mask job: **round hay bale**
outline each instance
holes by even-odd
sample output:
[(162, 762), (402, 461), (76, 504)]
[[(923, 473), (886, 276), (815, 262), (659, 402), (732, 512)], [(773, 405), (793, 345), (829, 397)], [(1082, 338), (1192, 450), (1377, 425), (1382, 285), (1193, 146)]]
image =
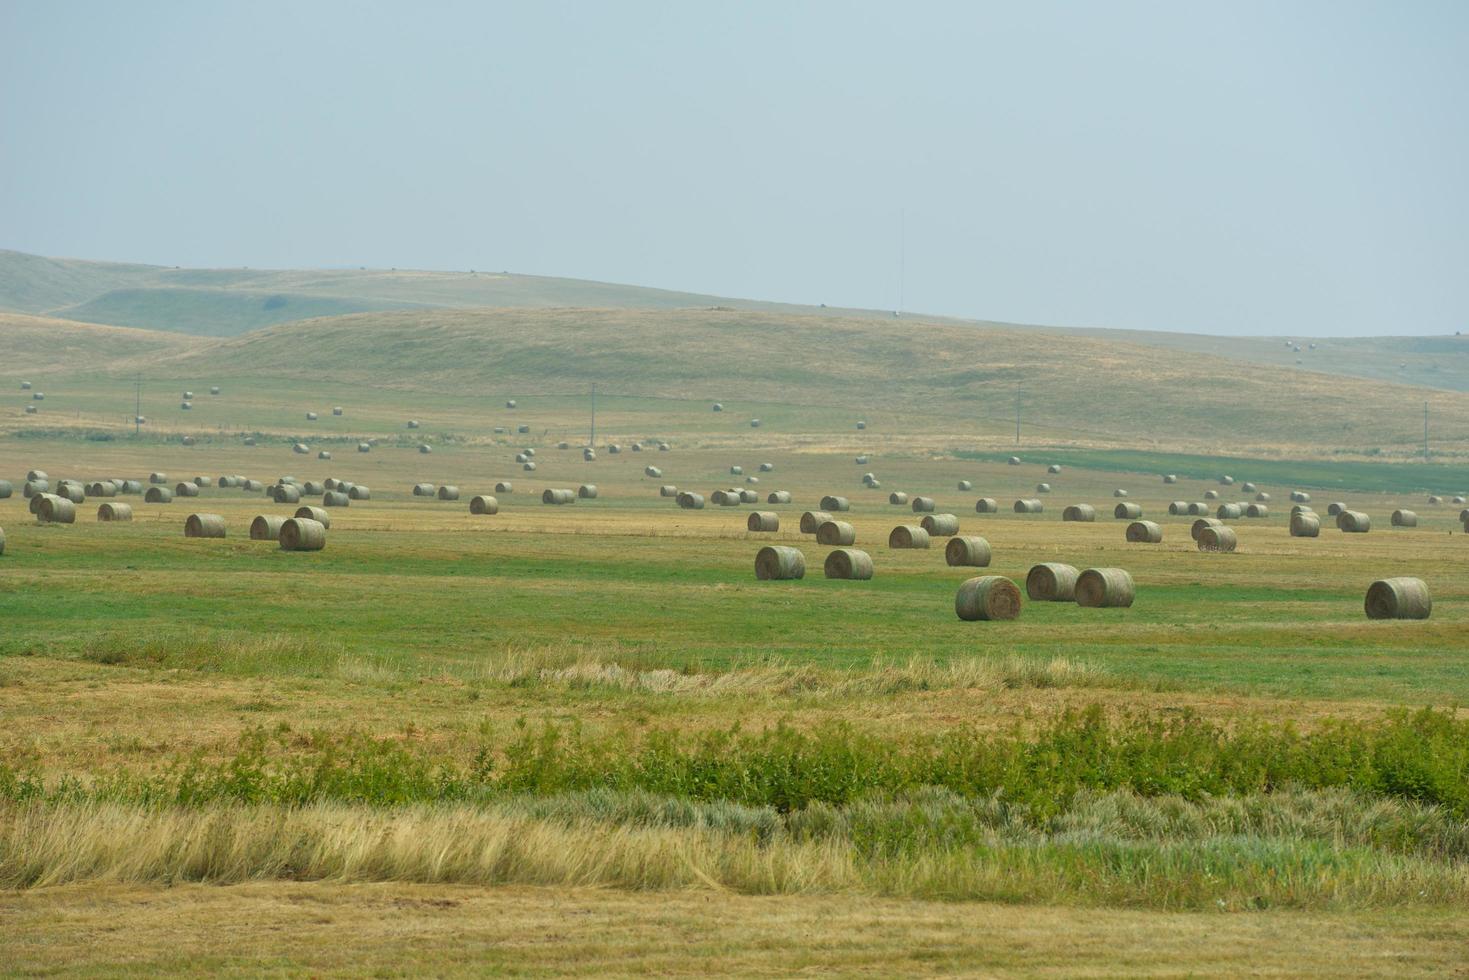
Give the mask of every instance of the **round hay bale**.
[(173, 492), (165, 487), (153, 486), (148, 489), (145, 494), (145, 502), (163, 504), (170, 503), (173, 499)]
[(1267, 503), (1272, 499), (1271, 494), (1262, 491), (1256, 494), (1255, 499), (1256, 503)]
[(924, 516), (920, 522), (920, 526), (929, 533), (931, 537), (943, 536), (947, 537), (957, 534), (959, 529), (959, 520), (956, 515), (948, 513), (931, 513)]
[(192, 409), (192, 405), (189, 401), (185, 401), (180, 403), (180, 409), (184, 411), (189, 411)]
[(570, 489), (560, 488), (543, 490), (542, 503), (549, 505), (566, 505), (573, 504), (577, 498), (576, 492)]
[(888, 543), (889, 549), (929, 549), (931, 540), (928, 531), (921, 526), (913, 525), (899, 525), (890, 532)]
[(761, 427), (761, 420), (758, 418), (752, 418), (749, 422), (750, 428), (757, 428)]
[(895, 491), (889, 494), (889, 504), (899, 506), (908, 504), (909, 498), (907, 493), (899, 491)]
[(1343, 512), (1347, 510), (1347, 505), (1342, 502), (1330, 502), (1327, 507), (1327, 516), (1333, 517), (1337, 517)]
[(31, 381), (21, 381), (20, 386), (21, 390), (31, 390), (33, 386)]
[(911, 499), (911, 509), (913, 513), (930, 513), (934, 511), (936, 506), (934, 499), (926, 496), (913, 496)]
[(1227, 474), (1220, 476), (1218, 481), (1221, 485), (1228, 486), (1233, 485), (1235, 481), (1233, 477)]
[(1126, 541), (1130, 543), (1161, 543), (1163, 539), (1163, 528), (1153, 521), (1134, 521), (1127, 527), (1125, 535)]
[(314, 421), (318, 420), (318, 415), (314, 412), (306, 412), (306, 419), (309, 421)]
[(1174, 474), (1167, 474), (1163, 476), (1163, 483), (1171, 485), (1178, 483), (1178, 477)]
[(1114, 490), (1112, 494), (1114, 498), (1125, 498), (1129, 496), (1129, 492), (1125, 489), (1119, 488)]
[[(288, 484), (278, 484), (273, 489), (272, 496), (277, 504), (294, 504), (300, 502), (301, 490), (296, 486)], [(190, 496), (179, 491), (178, 496)]]
[(243, 440), (243, 444), (247, 447), (253, 447), (257, 445), (257, 441), (255, 437), (247, 437)]
[(712, 406), (712, 412), (723, 412), (724, 408), (721, 403), (715, 402)]
[(838, 548), (828, 555), (824, 564), (824, 573), (826, 578), (831, 579), (864, 581), (873, 578), (873, 561), (867, 552), (853, 548)]
[(832, 513), (822, 510), (804, 512), (799, 523), (799, 531), (803, 534), (815, 534), (821, 523), (833, 520)]
[(1307, 503), (1312, 499), (1309, 493), (1297, 490), (1292, 490), (1289, 496), (1291, 501), (1298, 503)]
[(1469, 508), (1467, 508), (1459, 513), (1459, 520), (1462, 522), (1469, 523)]
[(1076, 581), (1075, 594), (1077, 605), (1088, 608), (1127, 608), (1133, 604), (1135, 597), (1135, 585), (1130, 573), (1120, 568), (1091, 568), (1082, 572)]
[(1185, 501), (1171, 501), (1168, 506), (1168, 512), (1170, 516), (1183, 516), (1189, 514), (1189, 503)]
[(730, 475), (742, 475), (743, 471), (742, 466), (738, 465), (731, 465), (729, 468)]
[(38, 414), (38, 410), (36, 406), (32, 405), (26, 405), (24, 409), (24, 413), (30, 415), (34, 415)]
[(332, 414), (339, 417), (344, 415), (344, 411), (343, 407), (339, 406), (334, 406), (332, 409)]
[(704, 509), (705, 505), (705, 500), (702, 495), (694, 492), (680, 491), (675, 499), (678, 506), (682, 509)]
[(1258, 490), (1255, 484), (1247, 481), (1241, 485), (1241, 491), (1244, 493), (1254, 493)]
[(1026, 580), (1026, 596), (1033, 601), (1069, 602), (1074, 600), (1076, 583), (1079, 573), (1075, 567), (1060, 563), (1042, 563), (1034, 566), (1029, 570)]
[(1198, 541), (1203, 530), (1209, 527), (1218, 527), (1223, 526), (1222, 521), (1217, 518), (1211, 517), (1203, 517), (1193, 522), (1191, 529), (1191, 535), (1194, 541)]
[(507, 409), (514, 409), (518, 406), (516, 400), (510, 399), (512, 400), (507, 400), (505, 404)]
[(994, 498), (982, 497), (977, 500), (975, 506), (975, 512), (983, 514), (991, 514), (999, 512), (998, 501)]
[(513, 484), (509, 481), (498, 481), (495, 486), (495, 492), (497, 495), (504, 494), (509, 494), (513, 493)]
[(141, 481), (135, 480), (124, 480), (119, 492), (124, 495), (140, 495), (143, 491), (143, 485)]
[(819, 544), (833, 546), (843, 546), (855, 544), (856, 533), (854, 526), (847, 522), (835, 520), (827, 520), (818, 525), (816, 535)]
[(1462, 495), (1455, 495), (1452, 499), (1452, 503), (1456, 505), (1460, 505), (1466, 503), (1466, 497)]
[(1337, 525), (1339, 530), (1348, 533), (1366, 533), (1370, 531), (1371, 523), (1370, 517), (1367, 513), (1344, 510), (1337, 517)]
[(409, 429), (417, 429), (421, 426), (418, 420), (408, 420), (405, 426)]
[(315, 496), (324, 493), (328, 488), (325, 484), (318, 482), (308, 480), (301, 485), (300, 490), (303, 495), (310, 496)]
[(1058, 474), (1062, 472), (1062, 467), (1058, 464), (1052, 464), (1048, 466), (1047, 472), (1050, 474)]
[(844, 497), (832, 495), (828, 495), (823, 497), (820, 502), (820, 506), (823, 511), (837, 513), (850, 511), (850, 503), (848, 499)]
[[(673, 485), (662, 485), (659, 489), (660, 497), (676, 498), (678, 494), (678, 488)], [(771, 502), (777, 502), (772, 500)]]
[(1288, 531), (1292, 537), (1309, 537), (1314, 538), (1319, 536), (1320, 528), (1319, 517), (1314, 512), (1303, 511), (1292, 514)]
[(476, 495), (470, 499), (469, 510), (472, 515), (493, 515), (498, 513), (499, 506), (496, 498), (488, 495)]
[(1042, 482), (1038, 484), (1035, 492), (1045, 494), (1051, 492), (1051, 484)]
[(324, 508), (312, 506), (301, 506), (294, 513), (294, 518), (313, 520), (321, 524), (327, 529), (331, 529), (331, 519), (329, 514)]
[(1206, 502), (1192, 502), (1188, 505), (1187, 516), (1208, 516), (1210, 512), (1210, 508)]
[(1315, 513), (1313, 509), (1310, 506), (1302, 504), (1296, 504), (1291, 507), (1290, 513), (1293, 515), (1299, 513)]
[(1196, 537), (1197, 547), (1200, 552), (1234, 552), (1237, 547), (1237, 536), (1235, 530), (1231, 527), (1221, 525), (1203, 527)]
[[(27, 472), (26, 480), (29, 482), (49, 482), (49, 475), (46, 471), (42, 471), (38, 469), (32, 469)], [(154, 482), (166, 482), (166, 478), (163, 480)]]
[(8, 499), (12, 496), (13, 492), (12, 484), (8, 481), (0, 480), (0, 499)]
[(90, 496), (97, 497), (114, 497), (117, 493), (116, 485), (108, 481), (98, 481), (91, 484), (87, 487), (85, 492)]
[(1370, 619), (1428, 619), (1431, 613), (1432, 602), (1427, 584), (1421, 579), (1410, 577), (1397, 577), (1374, 581), (1367, 591), (1364, 604), (1366, 616)]
[(971, 491), (973, 488), (973, 483), (968, 480), (959, 480), (957, 486), (958, 490), (965, 492)]
[(1017, 466), (1021, 464), (1021, 459), (1017, 456), (1010, 456), (1007, 461), (1008, 465)]
[(1031, 498), (1016, 500), (1012, 510), (1018, 514), (1036, 514), (1044, 512), (1043, 502), (1038, 499)]
[(252, 479), (246, 479), (242, 486), (245, 491), (258, 493), (265, 489), (264, 484), (260, 481)]
[(742, 497), (739, 490), (721, 489), (713, 492), (710, 496), (711, 501), (717, 505), (722, 506), (738, 506), (742, 501)]
[(432, 447), (428, 444), (425, 443), (418, 446), (418, 453), (425, 455), (432, 454)]
[(772, 472), (774, 469), (774, 464), (769, 462), (761, 462), (758, 468), (760, 472)]
[(321, 551), (326, 543), (327, 529), (319, 522), (304, 518), (292, 518), (283, 522), (278, 536), (281, 551)]
[(805, 556), (796, 548), (785, 546), (768, 546), (760, 549), (755, 560), (755, 572), (758, 580), (790, 580), (803, 578), (805, 573)]
[(45, 492), (41, 492), (36, 494), (29, 498), (28, 509), (29, 513), (39, 517), (43, 505), (46, 499), (56, 496)]
[(75, 504), (85, 503), (86, 497), (85, 489), (79, 485), (63, 481), (58, 487), (56, 491), (56, 495), (64, 498)]
[(131, 522), (133, 518), (132, 507), (126, 503), (114, 502), (105, 502), (99, 506), (97, 516), (98, 522)]
[(1418, 519), (1416, 513), (1408, 510), (1399, 509), (1394, 511), (1391, 516), (1390, 522), (1391, 526), (1398, 527), (1416, 527), (1418, 523)]
[(596, 460), (596, 454), (594, 450), (590, 448), (583, 448), (583, 457), (584, 461), (590, 462)]
[(867, 465), (869, 461), (869, 457), (864, 454), (855, 457), (854, 460), (855, 465)]
[(1442, 503), (1441, 498), (1435, 495), (1430, 495), (1425, 502), (1430, 505), (1438, 505)]
[(317, 457), (320, 460), (326, 460), (328, 461), (332, 459), (332, 455), (329, 451), (323, 450), (318, 452)]
[(189, 516), (186, 520), (184, 533), (187, 538), (226, 538), (226, 525), (223, 516), (214, 514), (196, 513)]
[(598, 489), (596, 485), (588, 484), (583, 484), (579, 486), (577, 493), (579, 499), (596, 499), (598, 496)]
[(1135, 503), (1127, 502), (1123, 502), (1117, 504), (1114, 508), (1114, 519), (1123, 520), (1135, 520), (1141, 517), (1143, 512), (1141, 506)]
[(1220, 496), (1219, 492), (1213, 489), (1205, 491), (1204, 496), (1205, 500), (1218, 500)]
[(756, 485), (760, 482), (758, 477), (751, 475), (745, 477), (745, 483), (749, 485)]
[(49, 482), (45, 480), (27, 480), (22, 486), (22, 496), (26, 499), (31, 499), (40, 494), (48, 493), (51, 488)]
[(988, 540), (981, 536), (951, 536), (945, 547), (945, 557), (947, 565), (954, 567), (988, 567), (992, 559), (992, 550)]
[(867, 423), (863, 420), (858, 420), (856, 423), (856, 429), (860, 431), (861, 430), (865, 430)]
[(322, 496), (322, 507), (327, 508), (346, 507), (350, 506), (350, 498), (347, 492), (339, 491), (329, 491)]
[(412, 489), (412, 495), (417, 497), (430, 496), (434, 496), (436, 492), (435, 486), (430, 483), (416, 483)]
[(747, 489), (736, 491), (738, 495), (738, 502), (746, 504), (756, 503), (760, 500), (758, 494), (752, 490)]
[(1075, 504), (1065, 507), (1062, 514), (1062, 522), (1095, 522), (1096, 516), (1095, 508), (1089, 504)]
[(645, 477), (652, 478), (659, 478), (663, 475), (660, 468), (653, 466), (647, 466), (644, 470)]
[(522, 464), (522, 470), (526, 472), (534, 472), (537, 467), (537, 463), (533, 461)]
[(264, 541), (278, 541), (281, 528), (286, 518), (274, 515), (258, 515), (252, 521), (249, 532), (249, 540)]
[(644, 448), (641, 442), (634, 441), (630, 447), (633, 452), (642, 452)]
[(789, 491), (780, 490), (769, 493), (767, 497), (767, 503), (772, 504), (790, 504), (792, 499)]
[(763, 511), (756, 511), (749, 514), (747, 520), (747, 530), (751, 532), (774, 532), (779, 530), (779, 517), (775, 512)]
[(222, 489), (228, 489), (237, 488), (240, 484), (240, 478), (230, 475), (221, 475), (217, 481), (217, 486)]
[(1216, 510), (1216, 517), (1221, 520), (1234, 520), (1242, 517), (1243, 512), (1239, 504), (1233, 503), (1226, 503), (1220, 505)]
[(310, 452), (309, 446), (303, 443), (294, 443), (292, 449), (293, 453), (301, 455), (308, 455)]
[(661, 452), (667, 452), (671, 451), (671, 445), (666, 442), (660, 442), (658, 445), (658, 450)]
[(175, 485), (174, 490), (174, 496), (181, 498), (190, 498), (199, 496), (199, 489), (198, 485), (191, 482), (180, 482)]
[(955, 609), (958, 618), (965, 621), (994, 621), (1015, 620), (1020, 614), (1022, 602), (1019, 589), (1010, 579), (1000, 576), (981, 576), (969, 579), (961, 584), (956, 594)]
[(1251, 503), (1244, 509), (1244, 517), (1252, 519), (1260, 519), (1269, 517), (1269, 510), (1267, 505), (1259, 503)]
[(367, 442), (360, 442), (357, 446), (357, 451), (360, 453), (370, 453), (372, 448), (371, 444)]
[(520, 464), (527, 462), (530, 458), (524, 452), (520, 452), (515, 455), (514, 459), (515, 463)]

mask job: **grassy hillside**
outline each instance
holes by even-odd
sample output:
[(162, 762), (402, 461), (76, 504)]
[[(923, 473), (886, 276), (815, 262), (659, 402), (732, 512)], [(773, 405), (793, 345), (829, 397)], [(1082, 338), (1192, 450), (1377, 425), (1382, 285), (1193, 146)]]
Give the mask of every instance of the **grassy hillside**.
[(406, 304), (366, 301), (360, 299), (262, 290), (183, 287), (150, 287), (111, 290), (89, 301), (57, 311), (57, 316), (76, 321), (151, 328), (164, 323), (164, 329), (200, 336), (234, 336), (265, 326), (294, 320), (358, 312), (401, 308)]
[(4, 389), (9, 393), (21, 379), (35, 381), (47, 376), (93, 370), (137, 358), (143, 361), (168, 357), (200, 346), (207, 342), (190, 337), (154, 331), (82, 323), (25, 315), (0, 313), (0, 364), (5, 368)]

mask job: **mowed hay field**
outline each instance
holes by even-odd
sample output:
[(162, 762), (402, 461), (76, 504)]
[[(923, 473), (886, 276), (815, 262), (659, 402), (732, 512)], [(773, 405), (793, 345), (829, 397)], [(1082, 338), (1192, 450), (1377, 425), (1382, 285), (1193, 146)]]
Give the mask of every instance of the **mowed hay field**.
[[(1460, 468), (1406, 464), (1386, 482), (1373, 464), (1313, 459), (1301, 484), (1279, 478), (1289, 460), (1229, 461), (1233, 488), (1192, 467), (1174, 486), (1106, 446), (1048, 448), (916, 438), (893, 417), (783, 403), (616, 396), (599, 400), (597, 460), (583, 462), (585, 398), (520, 396), (517, 409), (462, 391), (310, 390), (238, 376), (195, 382), (194, 446), (179, 445), (176, 403), (165, 432), (134, 439), (105, 414), (130, 385), (100, 373), (49, 386), (90, 402), (0, 438), (0, 477), (16, 487), (0, 509), (0, 962), (19, 972), (664, 972), (836, 970), (846, 972), (1444, 974), (1462, 966), (1469, 855), (1465, 699), (1469, 692), (1469, 540), (1457, 518)], [(86, 482), (108, 477), (347, 479), (372, 495), (333, 510), (325, 550), (293, 554), (248, 536), (255, 515), (291, 516), (297, 507), (217, 485), (161, 506), (131, 495), (132, 522), (102, 525), (89, 497), (71, 526), (37, 525), (18, 490), (30, 468)], [(958, 585), (977, 574), (1024, 578), (1039, 561), (1129, 570), (1138, 598), (1125, 610), (1027, 601), (1014, 622), (960, 622), (953, 608)], [(888, 532), (924, 516), (887, 502), (892, 491), (927, 495), (994, 550), (988, 568), (948, 568), (940, 536), (927, 551), (888, 549)], [(828, 493), (848, 497), (856, 542), (876, 567), (870, 582), (824, 579), (825, 548), (796, 527)], [(1235, 520), (1237, 553), (1201, 554), (1168, 500), (1252, 501), (1240, 482), (1271, 494), (1268, 518)], [(1370, 582), (1395, 575), (1425, 578), (1435, 605), (1425, 621), (1368, 622), (1361, 603)], [(808, 570), (801, 581), (756, 581), (753, 558), (768, 543), (800, 548)], [(687, 511), (658, 493), (664, 483), (700, 493), (748, 486), (760, 503)], [(1117, 488), (1165, 531), (1161, 544), (1127, 544)], [(1289, 491), (1299, 485), (1324, 521), (1319, 539), (1289, 537)], [(1373, 516), (1370, 534), (1341, 534), (1324, 516), (1334, 499)], [(226, 539), (185, 539), (191, 513), (222, 515)], [(567, 507), (541, 504), (542, 489), (598, 488)], [(267, 923), (271, 939), (226, 939), (223, 924)], [(1044, 481), (1044, 514), (1016, 515), (1010, 506)], [(456, 502), (412, 496), (415, 483), (458, 486)], [(751, 510), (777, 512), (778, 532), (747, 532)], [(1062, 523), (1063, 508), (1093, 504), (1095, 523)], [(470, 515), (474, 494), (496, 495), (498, 514)], [(1389, 527), (1396, 508), (1416, 510), (1417, 528)], [(1000, 513), (975, 513), (979, 496), (996, 498)], [(512, 457), (535, 448), (533, 473)]]

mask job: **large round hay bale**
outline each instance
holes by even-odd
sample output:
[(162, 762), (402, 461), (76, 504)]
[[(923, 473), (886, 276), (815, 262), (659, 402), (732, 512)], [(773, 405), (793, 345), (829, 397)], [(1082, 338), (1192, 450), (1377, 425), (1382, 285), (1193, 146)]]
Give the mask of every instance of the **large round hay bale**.
[(224, 518), (220, 515), (203, 513), (190, 514), (185, 523), (185, 537), (192, 538), (226, 538), (226, 526)]
[(1126, 529), (1125, 538), (1128, 543), (1161, 543), (1163, 539), (1163, 528), (1153, 521), (1133, 521)]
[(1118, 488), (1113, 490), (1113, 498), (1125, 498), (1129, 496), (1129, 491), (1122, 488)]
[(1091, 568), (1082, 572), (1076, 581), (1075, 598), (1079, 606), (1090, 608), (1126, 608), (1133, 604), (1135, 597), (1135, 585), (1130, 573), (1120, 568)]
[(1370, 531), (1371, 523), (1370, 516), (1365, 513), (1347, 510), (1343, 510), (1337, 517), (1337, 525), (1339, 530), (1348, 533), (1366, 533)]
[(495, 493), (498, 495), (513, 494), (513, 484), (509, 481), (498, 481), (495, 486)]
[(1114, 508), (1114, 519), (1123, 520), (1135, 520), (1141, 517), (1143, 512), (1140, 505), (1132, 502), (1123, 502), (1117, 504)]
[(819, 544), (833, 546), (847, 546), (855, 543), (856, 534), (854, 526), (847, 522), (835, 520), (828, 520), (817, 526), (816, 538)]
[(1427, 584), (1421, 579), (1410, 577), (1395, 577), (1376, 581), (1371, 584), (1366, 594), (1364, 605), (1367, 619), (1428, 619), (1431, 613), (1432, 601)]
[(1231, 527), (1220, 525), (1202, 528), (1196, 538), (1198, 550), (1202, 552), (1234, 552), (1237, 547), (1237, 536), (1235, 530)]
[(1187, 510), (1187, 516), (1208, 516), (1210, 512), (1209, 504), (1199, 501), (1189, 503)]
[(759, 418), (753, 418), (749, 420), (749, 424), (751, 428), (757, 428), (761, 427), (762, 423)]
[(97, 516), (98, 522), (130, 522), (133, 518), (133, 512), (130, 504), (117, 502), (105, 502), (99, 506)]
[(1269, 517), (1269, 510), (1267, 504), (1257, 503), (1251, 503), (1244, 509), (1244, 517), (1252, 519), (1262, 519)]
[(313, 520), (321, 524), (327, 529), (331, 529), (331, 519), (329, 514), (324, 508), (306, 505), (297, 508), (293, 516), (296, 518)]
[(1010, 456), (1007, 461), (1008, 465), (1012, 465), (1016, 466), (1020, 465), (1022, 461), (1020, 457), (1016, 456)]
[(292, 518), (283, 522), (278, 537), (281, 551), (321, 551), (326, 543), (327, 529), (319, 522), (303, 518)]
[(802, 514), (799, 524), (799, 531), (803, 534), (815, 534), (821, 523), (832, 520), (832, 513), (823, 510), (809, 511)]
[(1239, 504), (1233, 503), (1220, 504), (1216, 511), (1216, 517), (1221, 520), (1232, 520), (1241, 518), (1243, 512)]
[[(278, 484), (273, 489), (272, 496), (277, 504), (293, 504), (299, 502), (301, 494), (300, 490), (297, 486), (286, 484)], [(179, 492), (178, 496), (187, 496)]]
[(779, 516), (775, 512), (765, 511), (756, 511), (749, 514), (747, 520), (747, 530), (751, 532), (774, 532), (779, 530)]
[(1290, 514), (1294, 515), (1298, 513), (1315, 513), (1313, 508), (1307, 505), (1301, 504), (1296, 504), (1291, 507)]
[(29, 514), (39, 517), (43, 505), (46, 499), (56, 496), (46, 492), (41, 492), (35, 494), (29, 498), (28, 507)]
[(960, 524), (957, 516), (949, 513), (933, 513), (924, 515), (919, 524), (933, 537), (944, 536), (951, 536), (958, 533)]
[(334, 406), (332, 409), (332, 414), (339, 417), (344, 415), (344, 411), (343, 407), (339, 406)]
[(724, 408), (722, 403), (715, 402), (712, 406), (712, 412), (723, 412)]
[(13, 492), (12, 484), (8, 481), (0, 480), (0, 499), (8, 499), (12, 496)]
[(675, 499), (678, 506), (682, 509), (704, 509), (705, 505), (705, 498), (700, 494), (692, 492), (680, 491)]
[(1223, 526), (1223, 522), (1217, 518), (1211, 517), (1203, 517), (1193, 522), (1191, 529), (1191, 537), (1197, 542), (1203, 530), (1209, 527), (1218, 527)]
[(1047, 469), (1048, 474), (1058, 474), (1062, 472), (1062, 467), (1058, 464), (1050, 464)]
[(992, 575), (967, 579), (957, 590), (955, 601), (955, 610), (958, 617), (965, 621), (994, 621), (1013, 620), (1019, 617), (1022, 603), (1019, 588), (1006, 577)]
[(895, 505), (899, 506), (908, 504), (909, 499), (908, 494), (900, 491), (894, 491), (889, 494), (889, 501), (890, 505)]
[(1064, 508), (1061, 519), (1065, 522), (1094, 522), (1096, 518), (1095, 508), (1089, 504), (1074, 504)]
[(522, 470), (526, 472), (534, 472), (537, 467), (537, 463), (534, 461), (530, 461), (522, 464)]
[(1291, 501), (1298, 503), (1307, 503), (1312, 499), (1309, 493), (1297, 490), (1294, 490), (1289, 494)]
[(548, 488), (542, 492), (542, 503), (549, 505), (566, 505), (573, 504), (577, 498), (576, 491), (566, 488)]
[(117, 490), (116, 485), (108, 481), (98, 481), (88, 485), (85, 491), (87, 495), (97, 497), (111, 497), (116, 496)]
[(959, 480), (957, 486), (959, 491), (967, 492), (973, 490), (973, 483), (968, 480)]
[(952, 536), (945, 545), (945, 558), (948, 566), (985, 567), (990, 565), (992, 558), (992, 550), (988, 540), (980, 535)]
[(1347, 509), (1347, 505), (1342, 502), (1332, 502), (1328, 504), (1326, 512), (1328, 517), (1336, 517)]
[(1171, 501), (1168, 506), (1168, 512), (1170, 516), (1183, 516), (1189, 514), (1189, 503), (1185, 501)]
[(983, 514), (989, 514), (998, 513), (999, 507), (997, 500), (995, 498), (981, 497), (976, 501), (975, 508), (975, 512)]
[(755, 561), (755, 572), (758, 580), (790, 580), (803, 578), (805, 573), (805, 561), (803, 553), (796, 548), (785, 546), (765, 546), (758, 552)]
[(649, 478), (659, 478), (663, 475), (660, 468), (653, 466), (647, 466), (644, 470), (644, 475)]
[(659, 489), (659, 493), (661, 497), (673, 498), (677, 496), (678, 492), (678, 488), (673, 485), (662, 485)]
[(1174, 474), (1166, 474), (1163, 478), (1163, 483), (1171, 485), (1177, 483), (1179, 478)]
[(143, 491), (143, 485), (141, 481), (135, 480), (123, 480), (119, 492), (124, 495), (140, 495)]
[(873, 489), (880, 488), (881, 485), (875, 474), (869, 472), (862, 475), (862, 483), (869, 488)]
[(870, 459), (866, 454), (855, 456), (854, 461), (855, 465), (867, 465), (869, 460)]
[(890, 532), (888, 543), (889, 549), (928, 549), (930, 545), (930, 536), (927, 530), (921, 526), (911, 525), (899, 525)]
[(146, 503), (157, 503), (162, 504), (171, 502), (173, 499), (173, 492), (165, 487), (153, 486), (146, 491), (144, 499)]
[(324, 483), (308, 480), (299, 487), (301, 493), (306, 496), (316, 496), (326, 492), (327, 488)]
[[(49, 481), (49, 475), (46, 471), (42, 471), (38, 469), (32, 469), (27, 472), (26, 481), (36, 483)], [(165, 480), (153, 482), (166, 482), (166, 477)]]
[(1216, 500), (1220, 499), (1220, 495), (1218, 491), (1210, 489), (1205, 491), (1204, 496), (1205, 500)]
[(1416, 527), (1418, 523), (1417, 515), (1412, 511), (1400, 509), (1393, 512), (1390, 520), (1391, 526), (1398, 527)]
[(787, 504), (791, 503), (792, 498), (789, 491), (779, 490), (768, 494), (767, 499), (767, 503), (772, 504)]
[(839, 513), (850, 511), (850, 503), (848, 499), (844, 497), (833, 495), (828, 495), (821, 498), (820, 505), (821, 509), (828, 512)]
[(190, 498), (199, 496), (199, 487), (195, 484), (191, 482), (178, 482), (174, 488), (174, 496), (181, 498)]
[(80, 504), (85, 502), (86, 498), (85, 488), (77, 484), (64, 481), (56, 488), (56, 495), (64, 498), (75, 504)]
[(1043, 502), (1038, 499), (1033, 498), (1016, 500), (1013, 507), (1014, 512), (1018, 514), (1036, 514), (1044, 512)]
[(752, 490), (748, 489), (742, 489), (735, 491), (730, 491), (737, 494), (738, 498), (737, 502), (745, 504), (757, 503), (760, 500), (758, 494)]
[(824, 564), (824, 573), (826, 578), (844, 580), (871, 580), (874, 568), (872, 558), (867, 552), (853, 548), (838, 548), (828, 555)]
[(1303, 511), (1292, 514), (1290, 522), (1290, 536), (1295, 537), (1319, 537), (1320, 525), (1319, 517), (1313, 512)]
[(469, 511), (473, 515), (493, 515), (498, 513), (498, 502), (495, 497), (487, 495), (476, 495), (470, 499)]
[(1425, 502), (1430, 505), (1438, 505), (1442, 503), (1441, 497), (1434, 495), (1430, 495)]
[(913, 496), (911, 499), (911, 510), (915, 513), (930, 513), (934, 511), (936, 506), (934, 499), (926, 496)]
[(251, 522), (249, 536), (251, 540), (264, 541), (278, 541), (281, 528), (287, 518), (274, 515), (258, 515)]
[(243, 489), (248, 492), (258, 493), (265, 489), (263, 482), (255, 479), (246, 479), (242, 485)]
[(596, 499), (598, 496), (598, 486), (590, 484), (583, 484), (578, 487), (577, 495), (579, 499)]
[(326, 508), (347, 507), (350, 505), (350, 498), (347, 492), (339, 491), (329, 491), (322, 496), (322, 506)]
[(1051, 485), (1045, 482), (1037, 484), (1036, 492), (1044, 494), (1051, 492)]
[(1467, 509), (1461, 511), (1459, 515), (1459, 521), (1469, 523), (1469, 508), (1465, 508)]
[(457, 501), (460, 497), (460, 491), (458, 487), (454, 485), (440, 485), (434, 493), (439, 501)]
[(408, 420), (405, 426), (409, 429), (418, 429), (420, 426), (420, 422), (417, 420)]
[(709, 499), (715, 504), (721, 506), (738, 506), (741, 502), (741, 497), (738, 490), (724, 489), (714, 490)]
[(1076, 583), (1079, 573), (1075, 567), (1060, 563), (1042, 563), (1034, 566), (1029, 570), (1026, 580), (1026, 595), (1033, 601), (1069, 602), (1074, 600)]
[(416, 483), (412, 489), (412, 495), (417, 497), (434, 496), (436, 492), (435, 486), (430, 483)]

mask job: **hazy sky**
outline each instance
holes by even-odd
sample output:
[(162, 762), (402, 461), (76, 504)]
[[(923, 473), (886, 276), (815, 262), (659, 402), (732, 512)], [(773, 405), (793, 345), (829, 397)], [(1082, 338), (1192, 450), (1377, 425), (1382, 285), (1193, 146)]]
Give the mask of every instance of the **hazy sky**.
[(886, 308), (899, 304), (900, 225), (906, 225), (905, 309), (1026, 322), (1222, 332), (1307, 334), (1438, 333), (1469, 328), (1469, 2), (849, 3), (188, 3), (0, 0), (0, 246), (54, 255), (188, 265), (470, 267), (599, 279), (762, 299)]

